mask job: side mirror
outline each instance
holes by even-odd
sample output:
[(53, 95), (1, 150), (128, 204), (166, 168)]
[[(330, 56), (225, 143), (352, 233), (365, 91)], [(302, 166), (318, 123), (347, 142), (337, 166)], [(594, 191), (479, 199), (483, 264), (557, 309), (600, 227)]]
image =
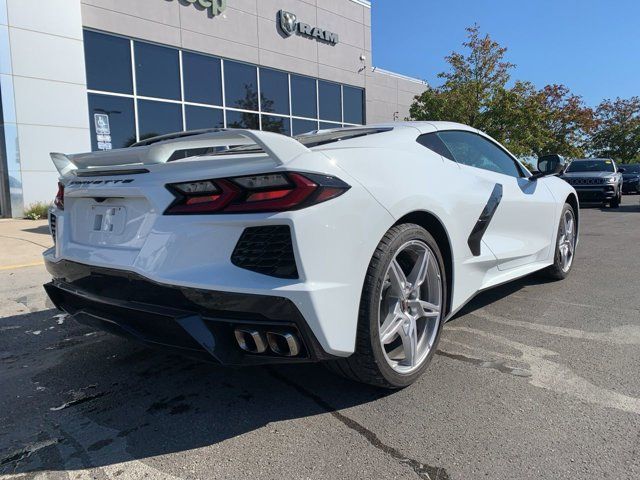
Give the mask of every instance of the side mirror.
[(618, 172), (621, 173), (625, 173), (626, 171), (626, 169), (624, 168), (618, 168)]
[(552, 175), (556, 175), (562, 173), (566, 165), (566, 161), (562, 156), (555, 154), (540, 156), (538, 160), (537, 166), (538, 172), (530, 177), (531, 180), (535, 180), (542, 177)]

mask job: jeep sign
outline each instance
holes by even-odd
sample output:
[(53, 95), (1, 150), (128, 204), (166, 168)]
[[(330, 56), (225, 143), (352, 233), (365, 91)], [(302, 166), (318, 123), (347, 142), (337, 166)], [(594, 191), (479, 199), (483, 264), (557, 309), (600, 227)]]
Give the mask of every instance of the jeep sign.
[(227, 0), (177, 0), (181, 3), (186, 3), (193, 4), (204, 9), (207, 9), (210, 17), (213, 17), (220, 14), (226, 10), (227, 6)]
[(297, 32), (302, 35), (330, 43), (334, 45), (339, 42), (338, 34), (298, 21), (297, 16), (293, 13), (282, 10), (278, 12), (279, 23), (280, 29), (286, 36), (290, 36)]

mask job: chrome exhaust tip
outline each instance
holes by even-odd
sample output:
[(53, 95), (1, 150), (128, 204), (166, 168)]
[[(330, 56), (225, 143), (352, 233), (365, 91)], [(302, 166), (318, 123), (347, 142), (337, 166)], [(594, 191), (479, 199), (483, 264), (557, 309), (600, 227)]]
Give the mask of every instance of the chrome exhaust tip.
[(300, 344), (296, 336), (291, 333), (285, 333), (267, 332), (266, 335), (269, 346), (272, 351), (277, 354), (289, 357), (297, 356), (300, 352)]
[(234, 333), (238, 344), (241, 349), (249, 353), (260, 354), (266, 351), (267, 347), (263, 334), (256, 330), (248, 329), (236, 329)]

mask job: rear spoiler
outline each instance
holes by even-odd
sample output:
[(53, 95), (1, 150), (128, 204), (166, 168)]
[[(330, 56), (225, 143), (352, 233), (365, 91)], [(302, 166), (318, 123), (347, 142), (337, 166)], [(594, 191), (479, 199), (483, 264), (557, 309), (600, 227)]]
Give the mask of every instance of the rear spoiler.
[(255, 145), (260, 148), (273, 159), (276, 164), (283, 165), (289, 162), (298, 156), (311, 151), (295, 139), (276, 133), (253, 130), (231, 129), (163, 141), (149, 145), (96, 152), (68, 155), (60, 153), (51, 153), (51, 158), (61, 177), (73, 170), (95, 167), (121, 166), (128, 165), (147, 165), (165, 163), (177, 151), (202, 148), (234, 146)]

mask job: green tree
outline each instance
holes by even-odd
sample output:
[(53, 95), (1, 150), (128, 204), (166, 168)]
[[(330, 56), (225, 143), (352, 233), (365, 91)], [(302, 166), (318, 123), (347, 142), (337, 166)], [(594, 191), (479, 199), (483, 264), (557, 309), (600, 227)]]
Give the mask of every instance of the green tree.
[(437, 76), (445, 80), (442, 86), (430, 88), (417, 98), (410, 110), (411, 117), (415, 119), (447, 120), (463, 123), (479, 129), (484, 129), (495, 96), (503, 90), (510, 77), (509, 71), (516, 66), (504, 60), (506, 49), (491, 39), (489, 35), (481, 36), (478, 24), (467, 28), (468, 38), (462, 45), (469, 51), (465, 54), (453, 52), (445, 58), (450, 67), (450, 71), (441, 73)]
[(507, 147), (513, 154), (521, 157), (526, 156), (538, 155), (545, 153), (548, 134), (544, 120), (547, 111), (540, 94), (530, 82), (516, 81), (512, 88), (498, 91), (491, 105), (484, 131)]
[(597, 108), (595, 114), (598, 123), (595, 132), (592, 136), (590, 146), (593, 153), (598, 156), (611, 158), (626, 163), (640, 161), (640, 97), (635, 96), (628, 99), (615, 98), (615, 100), (605, 99)]
[(585, 105), (582, 97), (571, 93), (567, 87), (563, 85), (554, 84), (545, 86), (538, 94), (544, 111), (542, 127), (545, 133), (545, 141), (535, 153), (539, 155), (543, 153), (555, 153), (569, 157), (581, 157), (585, 155), (585, 151), (588, 146), (590, 136), (596, 125), (593, 110)]
[(556, 153), (568, 156), (581, 156), (594, 125), (593, 111), (585, 106), (581, 97), (574, 95), (564, 85), (549, 85), (538, 91), (530, 82), (515, 81), (512, 86), (508, 86), (515, 65), (505, 60), (506, 48), (501, 46), (488, 35), (481, 36), (478, 25), (467, 28), (468, 38), (463, 44), (466, 53), (454, 52), (445, 58), (450, 70), (437, 75), (444, 80), (443, 85), (428, 88), (424, 93), (416, 97), (410, 109), (411, 118), (418, 120), (442, 120), (463, 123), (484, 131), (503, 144), (518, 156), (527, 156)]

